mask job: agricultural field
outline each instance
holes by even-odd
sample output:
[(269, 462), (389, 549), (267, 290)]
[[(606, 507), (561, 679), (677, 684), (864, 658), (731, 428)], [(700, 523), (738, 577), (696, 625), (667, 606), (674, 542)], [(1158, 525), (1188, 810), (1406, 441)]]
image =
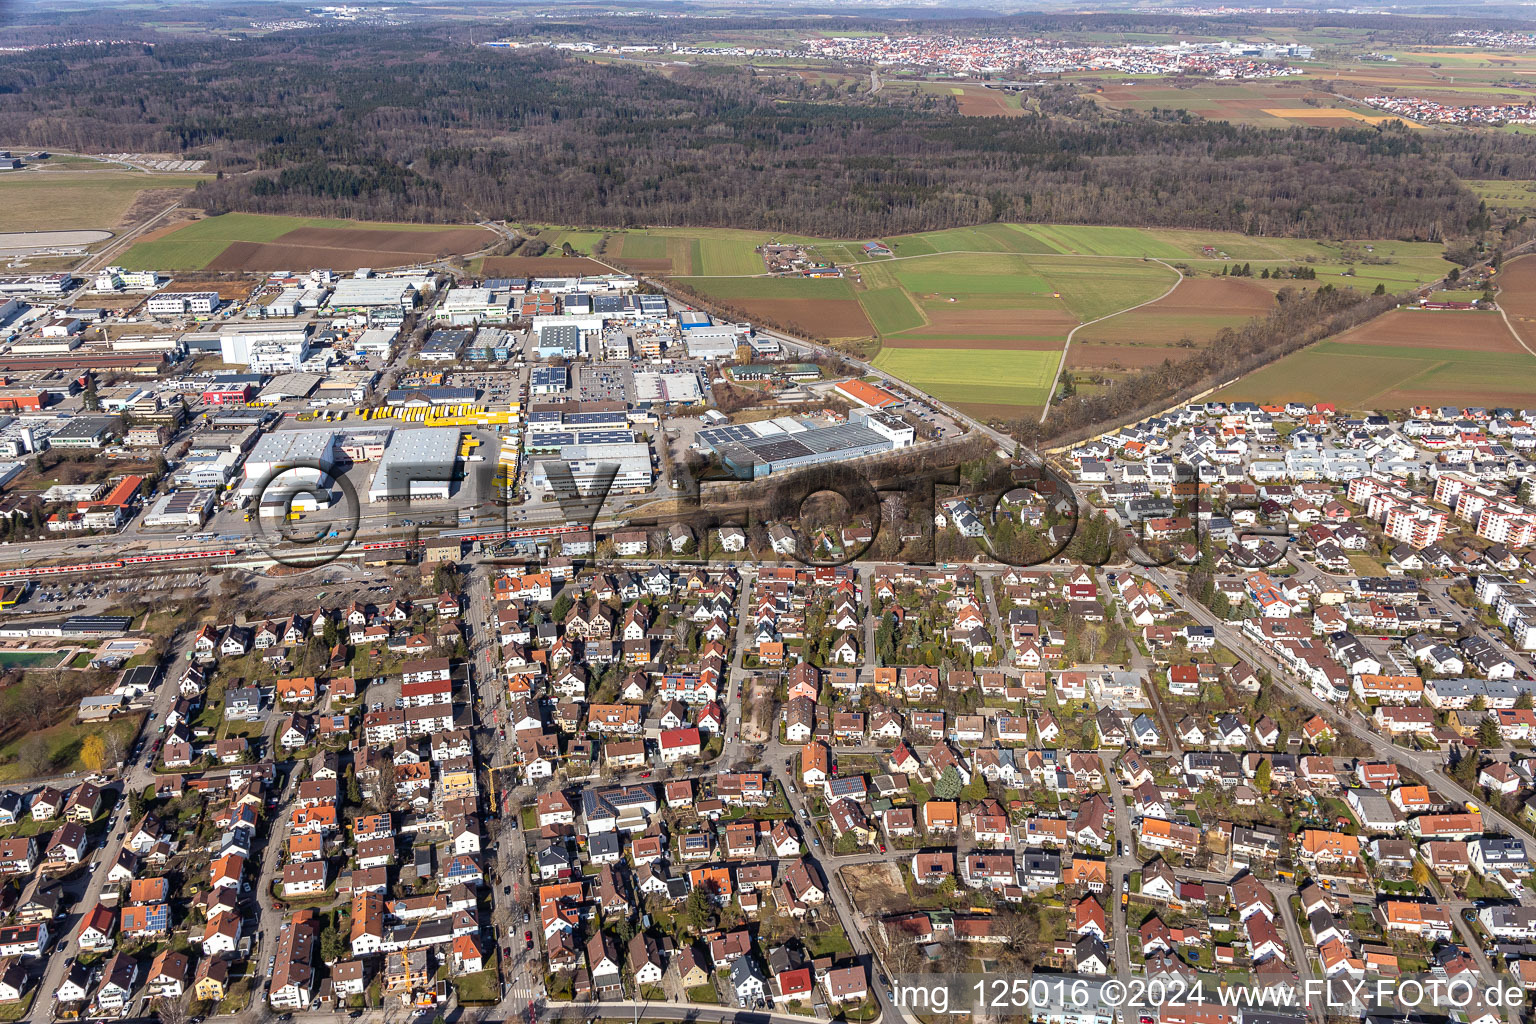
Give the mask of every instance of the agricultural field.
[(153, 207), (154, 214), (173, 204), (179, 197), (207, 176), (189, 175), (154, 175), (125, 171), (38, 171), (11, 172), (0, 176), (0, 204), (5, 212), (0, 221), (6, 231), (89, 229), (113, 230), (133, 221), (140, 222), (151, 214), (129, 216), (136, 203), (142, 202), (141, 210)]
[(777, 323), (790, 330), (832, 339), (860, 339), (872, 337), (874, 330), (848, 279), (768, 278), (743, 278), (694, 278), (688, 283), (698, 291), (747, 317), (754, 317)]
[(649, 228), (644, 229), (602, 232), (574, 232), (551, 229), (543, 229), (538, 236), (556, 248), (567, 241), (577, 253), (592, 254), (600, 238), (607, 238), (602, 254), (606, 258), (616, 259), (642, 273), (676, 276), (751, 276), (765, 274), (766, 268), (756, 248), (776, 238), (788, 239), (769, 232), (727, 229)]
[(898, 378), (911, 382), (944, 401), (952, 403), (976, 415), (1016, 416), (1023, 408), (1040, 408), (1047, 398), (1060, 356), (1058, 348), (1043, 351), (952, 348), (939, 349), (884, 348), (874, 360), (874, 365)]
[(1277, 401), (1334, 402), (1349, 410), (1405, 409), (1418, 404), (1438, 404), (1521, 407), (1536, 404), (1536, 356), (1525, 349), (1496, 312), (1425, 311), (1400, 309), (1334, 338), (1296, 352), (1219, 391), (1217, 398)]
[(1085, 327), (1075, 335), (1068, 359), (1069, 368), (1114, 372), (1135, 370), (1183, 358), (1194, 344), (1212, 337), (1223, 328), (1237, 326), (1273, 307), (1272, 292), (1251, 279), (1226, 277), (1195, 277), (1182, 279), (1172, 294), (1137, 310)]
[(1536, 72), (1536, 60), (1529, 54), (1493, 54), (1467, 49), (1395, 50), (1396, 61), (1391, 63), (1310, 66), (1298, 82), (1326, 82), (1344, 98), (1356, 98), (1393, 92), (1453, 105), (1466, 105), (1528, 102), (1536, 93), (1536, 81), (1527, 77)]
[(470, 252), (494, 242), (495, 236), (480, 228), (367, 222), (233, 213), (197, 220), (153, 238), (135, 243), (120, 260), (129, 269), (192, 270), (305, 270), (318, 267), (349, 271), (361, 267), (386, 267), (424, 262), (452, 254)]
[(1300, 126), (1342, 127), (1352, 122), (1372, 124), (1394, 119), (1389, 115), (1316, 88), (1303, 78), (1247, 82), (1198, 81), (1192, 84), (1172, 84), (1163, 77), (1105, 81), (1096, 76), (1093, 81), (1083, 83), (1088, 95), (1103, 107), (1112, 110), (1184, 110), (1208, 120), (1275, 128), (1292, 128)]
[(912, 82), (897, 80), (887, 80), (883, 89), (893, 93), (913, 93), (954, 98), (960, 115), (984, 117), (989, 116), (1018, 117), (1024, 113), (1026, 99), (1015, 93), (1011, 93), (972, 82)]
[[(1018, 415), (1018, 406), (1042, 403), (1056, 367), (1039, 372), (1077, 327), (1067, 367), (1110, 378), (1183, 356), (1219, 332), (1269, 310), (1280, 287), (1312, 287), (1327, 282), (1369, 291), (1381, 284), (1394, 292), (1410, 292), (1443, 276), (1449, 266), (1434, 243), (1326, 242), (1177, 230), (998, 223), (883, 238), (892, 255), (869, 255), (861, 242), (782, 238), (807, 245), (820, 257), (848, 268), (844, 279), (684, 275), (689, 285), (747, 318), (764, 317), (785, 325), (802, 324), (914, 384), (954, 400), (976, 414)], [(695, 229), (695, 239), (679, 239), (676, 233), (628, 232), (610, 237), (608, 250), (671, 266), (685, 244), (689, 266), (721, 249), (696, 242), (716, 241), (744, 247), (761, 239), (738, 231), (721, 240)], [(1260, 275), (1301, 266), (1316, 272), (1316, 281)], [(1225, 276), (1220, 272), (1245, 265), (1253, 276)], [(960, 389), (956, 380), (992, 382)]]
[(1519, 212), (1536, 210), (1536, 181), (1510, 180), (1464, 180), (1464, 184), (1491, 208)]
[(1497, 301), (1518, 341), (1531, 351), (1536, 352), (1536, 257), (1524, 256), (1511, 261), (1496, 275)]

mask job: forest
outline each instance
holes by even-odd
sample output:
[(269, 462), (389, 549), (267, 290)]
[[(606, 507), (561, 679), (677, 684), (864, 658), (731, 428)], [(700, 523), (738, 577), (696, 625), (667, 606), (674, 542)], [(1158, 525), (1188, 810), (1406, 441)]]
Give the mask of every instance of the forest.
[(177, 37), (155, 43), (36, 50), (0, 58), (0, 135), (18, 145), (89, 151), (175, 152), (209, 159), (221, 178), (202, 186), (192, 202), (208, 209), (449, 222), (493, 218), (619, 227), (650, 225), (731, 226), (828, 236), (861, 237), (1005, 220), (1190, 227), (1270, 235), (1448, 240), (1477, 225), (1478, 201), (1457, 178), (1536, 178), (1536, 151), (1516, 135), (1414, 133), (1395, 125), (1281, 131), (1131, 113), (1106, 115), (1064, 86), (1041, 89), (1039, 114), (1022, 118), (962, 118), (949, 98), (852, 95), (829, 101), (798, 81), (735, 67), (677, 68), (665, 76), (635, 67), (586, 62), (541, 49), (510, 52), (469, 46), (461, 29), (417, 25), (401, 28), (330, 27), (252, 38)]

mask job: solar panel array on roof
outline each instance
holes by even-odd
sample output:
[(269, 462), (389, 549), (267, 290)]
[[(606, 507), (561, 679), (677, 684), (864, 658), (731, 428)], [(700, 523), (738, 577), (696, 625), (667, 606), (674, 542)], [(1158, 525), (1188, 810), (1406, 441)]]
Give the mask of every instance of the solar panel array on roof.
[(872, 444), (886, 443), (888, 439), (865, 426), (849, 423), (804, 431), (794, 435), (794, 439), (809, 449), (818, 453), (824, 453)]
[(590, 445), (632, 443), (636, 440), (633, 432), (627, 430), (605, 429), (585, 430), (542, 432), (535, 438), (530, 437), (529, 442), (530, 447), (544, 449), (554, 449), (572, 445)]
[(563, 419), (564, 424), (571, 427), (590, 426), (596, 426), (604, 424), (627, 424), (627, 411), (623, 408), (601, 410), (588, 410), (565, 413)]
[(781, 435), (773, 437), (749, 440), (741, 443), (761, 459), (768, 462), (774, 462), (803, 457), (813, 454), (815, 450), (794, 437)]
[(128, 617), (105, 615), (73, 615), (65, 618), (61, 624), (61, 628), (64, 633), (84, 634), (95, 633), (125, 633), (132, 624), (132, 619)]
[[(893, 446), (890, 439), (860, 424), (843, 424), (814, 428), (795, 422), (796, 431), (745, 437), (739, 432), (745, 425), (729, 425), (700, 431), (698, 437), (711, 443), (724, 462), (740, 474), (756, 477), (781, 469), (856, 457), (889, 449)], [(758, 423), (751, 426), (761, 428), (765, 424)]]
[(726, 424), (721, 426), (706, 428), (698, 431), (696, 437), (699, 441), (712, 446), (717, 446), (729, 442), (739, 442), (754, 439), (759, 436), (749, 424)]

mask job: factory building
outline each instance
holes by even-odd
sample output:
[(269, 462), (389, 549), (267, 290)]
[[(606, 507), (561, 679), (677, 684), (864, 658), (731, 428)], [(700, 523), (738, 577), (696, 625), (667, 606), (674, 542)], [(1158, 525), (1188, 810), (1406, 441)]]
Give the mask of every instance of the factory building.
[[(556, 458), (534, 461), (531, 479), (533, 488), (544, 490), (573, 486), (579, 494), (588, 495), (600, 490), (612, 475), (611, 494), (648, 490), (653, 480), (650, 446), (642, 441), (610, 444), (578, 444), (561, 447)], [(565, 483), (568, 472), (570, 484)]]
[(285, 372), (297, 370), (308, 357), (311, 327), (310, 323), (299, 321), (271, 321), (273, 322), (228, 324), (219, 331), (221, 358), (225, 364), (250, 366), (254, 372)]
[(629, 425), (628, 407), (623, 401), (590, 401), (586, 402), (543, 403), (530, 405), (528, 428), (530, 434), (582, 430), (626, 430)]
[(364, 331), (354, 345), (355, 352), (364, 356), (376, 356), (386, 361), (391, 357), (399, 332), (398, 328), (373, 327)]
[(683, 338), (690, 358), (708, 360), (729, 360), (735, 358), (738, 346), (745, 345), (751, 332), (749, 325), (697, 325), (683, 330)]
[(447, 499), (450, 495), (459, 443), (458, 428), (437, 427), (396, 430), (381, 458), (368, 492), (368, 500), (373, 503), (407, 499), (418, 500)]
[(582, 353), (582, 334), (580, 326), (573, 324), (541, 324), (536, 327), (536, 352), (541, 359), (563, 358), (572, 359), (579, 357)]
[(786, 416), (769, 421), (711, 427), (698, 432), (697, 439), (717, 453), (726, 467), (739, 478), (754, 479), (778, 472), (831, 462), (848, 460), (908, 446), (914, 442), (915, 431), (897, 418), (871, 410), (857, 410), (846, 424), (816, 427)]
[(699, 374), (691, 372), (638, 372), (633, 375), (636, 401), (641, 404), (691, 404), (704, 402), (704, 396)]
[(175, 492), (161, 496), (143, 517), (143, 525), (150, 528), (198, 528), (203, 525), (213, 506), (216, 492), (210, 489), (202, 490), (181, 489)]
[(380, 308), (393, 308), (399, 310), (409, 310), (416, 305), (418, 288), (411, 280), (398, 278), (384, 278), (355, 277), (340, 280), (331, 296), (328, 308), (334, 312), (365, 312)]
[(146, 291), (159, 287), (159, 274), (154, 271), (131, 271), (119, 266), (111, 266), (98, 271), (95, 281), (95, 289), (99, 291), (116, 291), (126, 289)]
[(240, 493), (250, 496), (260, 493), (267, 484), (280, 478), (284, 491), (296, 491), (311, 487), (328, 489), (338, 458), (335, 430), (327, 429), (277, 431), (264, 435), (257, 442), (247, 459)]
[(465, 326), (483, 321), (503, 322), (511, 318), (511, 293), (482, 288), (454, 288), (439, 303), (435, 312), (436, 318), (447, 320), (452, 326)]

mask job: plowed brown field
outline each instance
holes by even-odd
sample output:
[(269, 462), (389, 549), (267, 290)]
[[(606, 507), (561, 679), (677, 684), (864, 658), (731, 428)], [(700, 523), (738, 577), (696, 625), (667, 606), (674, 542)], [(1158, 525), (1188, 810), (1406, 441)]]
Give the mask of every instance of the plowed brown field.
[(303, 270), (318, 268), (352, 270), (364, 267), (388, 267), (425, 262), (450, 255), (469, 253), (485, 247), (495, 236), (479, 228), (457, 228), (421, 231), (318, 228), (297, 228), (270, 242), (235, 241), (204, 269), (259, 271), (280, 269)]
[(828, 338), (857, 338), (870, 336), (874, 331), (857, 300), (845, 299), (782, 299), (736, 298), (728, 301), (744, 310), (748, 315), (768, 318), (790, 329), (800, 329), (810, 334)]

